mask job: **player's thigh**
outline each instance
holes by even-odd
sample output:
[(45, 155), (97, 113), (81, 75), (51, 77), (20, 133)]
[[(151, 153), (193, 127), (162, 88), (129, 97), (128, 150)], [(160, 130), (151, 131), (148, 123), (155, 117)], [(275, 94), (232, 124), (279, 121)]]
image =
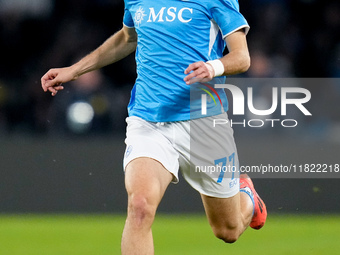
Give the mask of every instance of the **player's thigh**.
[(165, 168), (162, 164), (157, 161), (153, 159), (144, 157), (140, 157), (133, 160), (126, 166), (125, 173), (125, 184), (127, 192), (129, 197), (129, 201), (140, 200), (144, 200), (148, 204), (157, 207), (159, 203), (163, 196), (166, 189), (173, 178), (173, 175), (168, 171)]
[(232, 197), (226, 198), (219, 198), (202, 195), (201, 196), (206, 213), (208, 219), (210, 224), (214, 228), (221, 228), (234, 229), (239, 227), (241, 223), (240, 193), (238, 193)]

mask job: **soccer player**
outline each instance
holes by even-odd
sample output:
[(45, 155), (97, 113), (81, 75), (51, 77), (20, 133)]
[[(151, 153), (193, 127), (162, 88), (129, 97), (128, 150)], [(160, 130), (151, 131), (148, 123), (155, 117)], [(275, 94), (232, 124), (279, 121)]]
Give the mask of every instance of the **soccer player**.
[[(250, 178), (245, 175), (238, 176), (238, 157), (231, 127), (227, 125), (212, 126), (214, 118), (227, 119), (227, 99), (223, 89), (215, 89), (214, 84), (224, 83), (225, 76), (244, 72), (249, 68), (250, 62), (246, 39), (249, 27), (244, 17), (240, 14), (237, 0), (175, 0), (169, 1), (139, 0), (133, 1), (125, 0), (125, 11), (122, 29), (105, 41), (101, 46), (72, 66), (49, 70), (41, 79), (43, 91), (51, 93), (53, 97), (64, 88), (63, 83), (76, 79), (83, 74), (100, 68), (120, 60), (136, 50), (137, 76), (128, 108), (126, 148), (124, 159), (125, 184), (128, 195), (128, 212), (122, 238), (121, 254), (154, 254), (153, 241), (151, 227), (159, 204), (169, 184), (178, 182), (179, 169), (187, 182), (200, 193), (207, 217), (214, 233), (217, 237), (228, 243), (235, 242), (248, 226), (258, 229), (264, 225), (267, 213), (265, 205), (256, 192)], [(203, 101), (202, 93), (209, 93), (213, 100), (205, 101), (205, 113), (202, 109)], [(223, 51), (227, 45), (228, 53), (223, 56)], [(221, 170), (217, 173), (211, 167)]]

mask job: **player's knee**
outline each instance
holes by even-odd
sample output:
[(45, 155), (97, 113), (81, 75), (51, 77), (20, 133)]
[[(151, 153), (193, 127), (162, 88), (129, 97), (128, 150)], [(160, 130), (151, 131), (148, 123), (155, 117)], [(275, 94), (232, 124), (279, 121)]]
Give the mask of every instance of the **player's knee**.
[(213, 231), (216, 237), (220, 239), (226, 243), (233, 243), (237, 241), (240, 235), (240, 231), (236, 228), (218, 227), (217, 228), (213, 228)]
[(128, 210), (128, 218), (129, 216), (130, 220), (133, 220), (135, 225), (137, 226), (145, 224), (152, 224), (153, 221), (155, 216), (156, 208), (150, 203), (148, 198), (146, 197), (148, 196), (140, 195), (132, 195), (129, 197)]

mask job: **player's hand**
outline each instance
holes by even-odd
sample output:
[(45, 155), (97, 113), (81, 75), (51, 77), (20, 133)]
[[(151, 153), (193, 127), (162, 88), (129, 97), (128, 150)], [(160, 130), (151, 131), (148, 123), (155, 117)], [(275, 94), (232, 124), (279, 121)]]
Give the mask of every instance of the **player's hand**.
[(54, 97), (58, 92), (59, 91), (64, 89), (63, 85), (62, 84), (76, 79), (76, 77), (74, 73), (70, 67), (68, 67), (64, 68), (50, 69), (41, 79), (41, 84), (44, 91), (45, 92), (50, 92)]
[(187, 75), (184, 79), (187, 85), (190, 85), (197, 82), (207, 82), (213, 79), (215, 74), (213, 67), (209, 64), (202, 61), (200, 61), (189, 65), (187, 69), (183, 72)]

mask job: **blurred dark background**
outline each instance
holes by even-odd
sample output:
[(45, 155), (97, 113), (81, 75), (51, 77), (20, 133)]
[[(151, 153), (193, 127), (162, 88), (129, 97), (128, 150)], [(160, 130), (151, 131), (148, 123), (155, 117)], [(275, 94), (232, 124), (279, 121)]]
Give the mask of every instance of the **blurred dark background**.
[[(30, 1), (8, 0), (0, 0), (0, 7), (0, 126), (2, 132), (28, 132), (42, 135), (52, 130), (68, 131), (65, 122), (67, 122), (64, 112), (72, 102), (83, 100), (91, 101), (95, 111), (95, 124), (91, 129), (97, 132), (113, 132), (124, 129), (124, 119), (126, 115), (126, 105), (129, 99), (129, 92), (136, 76), (133, 55), (67, 87), (66, 93), (55, 99), (41, 92), (40, 78), (49, 68), (69, 65), (99, 46), (105, 39), (121, 28), (124, 5), (123, 1), (113, 0), (93, 0), (89, 1), (71, 0), (34, 0)], [(240, 0), (241, 11), (247, 19), (251, 27), (248, 40), (253, 65), (246, 75), (250, 77), (340, 77), (340, 1), (297, 0), (293, 1), (281, 0), (264, 0), (258, 1)], [(313, 94), (325, 94), (324, 88), (320, 85)], [(330, 93), (339, 93), (339, 89)]]
[[(101, 70), (85, 75), (81, 79), (67, 84), (65, 90), (54, 98), (42, 91), (39, 78), (50, 68), (70, 65), (100, 45), (103, 41), (122, 27), (124, 2), (116, 0), (91, 0), (87, 1), (73, 0), (0, 0), (0, 176), (0, 212), (44, 212), (48, 211), (105, 212), (120, 212), (125, 210), (126, 198), (123, 183), (122, 159), (124, 147), (126, 108), (136, 74), (133, 54), (125, 59)], [(241, 11), (251, 26), (248, 41), (252, 62), (251, 69), (242, 77), (257, 78), (301, 78), (305, 77), (340, 78), (340, 1), (304, 0), (239, 0)], [(281, 128), (256, 130), (252, 129), (234, 128), (241, 161), (245, 166), (261, 162), (280, 163), (339, 163), (340, 139), (340, 115), (339, 111), (340, 83), (331, 84), (309, 87), (313, 98), (309, 104), (314, 116), (308, 119), (297, 117), (303, 125), (288, 131)], [(338, 179), (284, 180), (264, 180), (256, 180), (260, 192), (269, 203), (269, 210), (276, 212), (336, 212), (340, 211)], [(160, 208), (165, 211), (201, 211), (199, 197), (182, 181), (178, 186), (172, 185)], [(266, 95), (266, 91), (258, 94), (259, 99)]]

